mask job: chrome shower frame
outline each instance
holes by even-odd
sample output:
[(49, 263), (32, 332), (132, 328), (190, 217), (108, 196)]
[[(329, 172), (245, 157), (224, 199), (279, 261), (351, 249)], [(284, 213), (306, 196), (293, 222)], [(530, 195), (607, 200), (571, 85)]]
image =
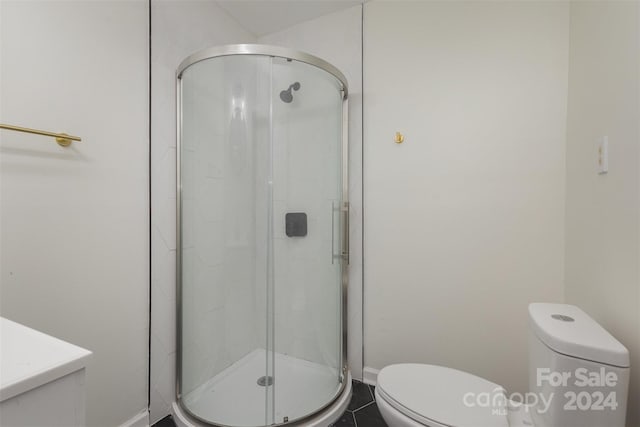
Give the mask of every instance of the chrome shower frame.
[(181, 394), (182, 360), (182, 229), (181, 221), (182, 205), (181, 159), (182, 103), (182, 75), (187, 68), (201, 61), (219, 57), (240, 55), (263, 56), (293, 60), (317, 67), (338, 79), (342, 86), (340, 90), (342, 97), (342, 120), (341, 201), (340, 211), (343, 215), (341, 231), (342, 249), (341, 257), (342, 325), (342, 366), (340, 372), (340, 388), (332, 400), (314, 412), (303, 417), (282, 423), (269, 425), (272, 426), (300, 426), (332, 405), (343, 393), (347, 385), (348, 373), (348, 314), (347, 310), (349, 249), (349, 222), (348, 151), (348, 84), (344, 75), (335, 67), (321, 58), (296, 50), (275, 46), (252, 44), (237, 44), (204, 49), (191, 55), (181, 62), (176, 72), (176, 231), (176, 362), (175, 395), (176, 401), (182, 410), (195, 419), (208, 425), (219, 427), (234, 427), (210, 422), (195, 415), (182, 403)]

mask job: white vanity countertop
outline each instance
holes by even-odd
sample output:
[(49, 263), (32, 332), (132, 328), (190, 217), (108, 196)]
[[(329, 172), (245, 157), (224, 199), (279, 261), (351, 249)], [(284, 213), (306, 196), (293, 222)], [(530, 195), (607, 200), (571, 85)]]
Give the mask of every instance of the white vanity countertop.
[(85, 367), (91, 352), (87, 350), (4, 318), (0, 317), (0, 402), (4, 401), (25, 392), (62, 377)]

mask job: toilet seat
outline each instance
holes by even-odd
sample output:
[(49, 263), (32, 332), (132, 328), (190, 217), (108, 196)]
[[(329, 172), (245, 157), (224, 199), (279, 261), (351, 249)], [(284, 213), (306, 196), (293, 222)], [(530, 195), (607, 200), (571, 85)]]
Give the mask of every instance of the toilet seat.
[(376, 394), (397, 411), (422, 425), (432, 427), (509, 427), (505, 391), (501, 386), (471, 374), (445, 367), (422, 364), (398, 364), (385, 367), (378, 374)]

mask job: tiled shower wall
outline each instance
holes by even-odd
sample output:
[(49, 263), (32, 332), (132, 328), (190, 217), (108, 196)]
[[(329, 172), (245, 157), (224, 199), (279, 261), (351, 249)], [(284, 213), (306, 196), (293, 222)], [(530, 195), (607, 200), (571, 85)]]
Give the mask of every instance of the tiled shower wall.
[(151, 147), (152, 201), (152, 250), (151, 353), (151, 392), (150, 420), (152, 424), (170, 413), (170, 404), (175, 400), (175, 308), (176, 304), (175, 279), (176, 233), (175, 217), (176, 195), (175, 175), (176, 171), (176, 131), (175, 72), (181, 61), (195, 51), (217, 45), (254, 42), (256, 37), (243, 29), (213, 2), (191, 1), (173, 1), (153, 0), (151, 4), (152, 34), (152, 111), (151, 115), (152, 137)]
[(182, 81), (183, 118), (182, 161), (182, 267), (184, 280), (182, 285), (183, 329), (183, 365), (190, 368), (183, 370), (181, 389), (184, 394), (189, 393), (233, 363), (258, 347), (258, 337), (263, 322), (256, 314), (260, 301), (254, 298), (256, 285), (256, 243), (264, 241), (256, 235), (254, 212), (266, 212), (256, 206), (255, 163), (267, 157), (256, 152), (259, 145), (251, 132), (257, 119), (254, 113), (256, 93), (256, 70), (251, 61), (236, 57), (227, 57), (220, 60), (199, 63), (188, 70)]
[[(363, 245), (362, 226), (363, 222), (362, 179), (362, 151), (363, 147), (362, 126), (362, 6), (356, 6), (348, 9), (323, 16), (259, 38), (259, 43), (288, 47), (310, 53), (326, 60), (339, 69), (345, 76), (349, 84), (349, 191), (350, 213), (349, 219), (350, 227), (350, 261), (348, 273), (349, 284), (348, 295), (348, 363), (352, 376), (357, 379), (362, 379), (363, 342), (362, 338), (363, 330), (362, 317), (363, 297)], [(288, 285), (295, 286), (295, 281)]]
[[(341, 99), (335, 79), (317, 68), (300, 63), (289, 63), (280, 59), (273, 59), (273, 93), (277, 93), (295, 82), (300, 83), (300, 89), (293, 94), (292, 103), (284, 103), (276, 96), (273, 102), (272, 144), (273, 150), (273, 232), (275, 328), (274, 347), (276, 352), (328, 366), (337, 370), (339, 366), (342, 332), (340, 328), (341, 286), (341, 263), (331, 258), (338, 252), (341, 182), (341, 145), (342, 129)], [(307, 234), (303, 237), (288, 237), (285, 231), (285, 215), (293, 212), (304, 212), (307, 217)]]

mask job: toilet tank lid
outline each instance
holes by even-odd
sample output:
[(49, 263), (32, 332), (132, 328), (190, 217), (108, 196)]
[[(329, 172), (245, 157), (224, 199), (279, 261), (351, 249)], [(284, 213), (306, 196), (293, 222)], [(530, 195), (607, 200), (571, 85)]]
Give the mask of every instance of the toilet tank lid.
[(531, 327), (537, 337), (552, 350), (565, 355), (619, 367), (630, 367), (628, 349), (587, 314), (576, 306), (565, 304), (543, 303), (531, 303), (529, 307), (529, 316)]

